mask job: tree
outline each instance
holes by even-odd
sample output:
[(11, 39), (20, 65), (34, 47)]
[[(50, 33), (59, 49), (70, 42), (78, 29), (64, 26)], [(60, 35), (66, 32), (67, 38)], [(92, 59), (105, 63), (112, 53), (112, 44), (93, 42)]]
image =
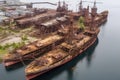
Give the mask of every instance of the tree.
[(86, 29), (85, 28), (84, 22), (84, 18), (81, 16), (79, 19), (79, 28), (82, 30)]

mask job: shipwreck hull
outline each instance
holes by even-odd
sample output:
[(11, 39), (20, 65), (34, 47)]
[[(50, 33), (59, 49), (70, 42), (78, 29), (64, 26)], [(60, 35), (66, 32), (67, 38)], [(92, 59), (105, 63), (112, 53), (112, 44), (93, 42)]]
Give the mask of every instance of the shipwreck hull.
[(17, 59), (9, 60), (3, 59), (3, 63), (5, 67), (8, 67), (13, 66), (13, 65), (18, 63), (22, 61), (31, 60), (35, 58), (36, 58), (44, 53), (45, 53), (51, 50), (53, 46), (53, 43), (55, 47), (56, 46), (62, 43), (63, 41), (64, 43), (64, 38), (62, 37), (61, 39), (54, 42), (50, 44), (38, 49), (27, 54), (22, 56), (21, 57)]
[(30, 80), (33, 79), (38, 76), (42, 75), (42, 74), (47, 72), (55, 68), (65, 64), (66, 63), (70, 61), (76, 57), (81, 54), (87, 49), (94, 44), (97, 38), (98, 37), (94, 37), (88, 41), (84, 46), (82, 49), (80, 49), (78, 53), (77, 53), (73, 56), (70, 55), (65, 58), (58, 63), (55, 64), (46, 69), (41, 72), (30, 74), (26, 74), (26, 80)]

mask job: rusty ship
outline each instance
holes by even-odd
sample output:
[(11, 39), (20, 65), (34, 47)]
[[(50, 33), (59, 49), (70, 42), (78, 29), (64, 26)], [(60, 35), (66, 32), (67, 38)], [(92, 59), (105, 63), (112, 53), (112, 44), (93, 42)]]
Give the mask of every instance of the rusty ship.
[[(65, 41), (60, 44), (61, 45), (55, 46), (54, 47), (51, 51), (48, 52), (38, 58), (37, 58), (33, 61), (25, 68), (26, 80), (30, 80), (49, 71), (66, 63), (70, 61), (76, 57), (81, 54), (92, 45), (93, 45), (96, 40), (97, 40), (97, 36), (100, 30), (99, 27), (102, 24), (107, 21), (108, 11), (104, 11), (98, 14), (97, 11), (96, 2), (94, 2), (94, 5), (90, 13), (89, 11), (89, 7), (83, 9), (82, 7), (81, 9), (82, 2), (81, 0), (80, 5), (80, 12), (76, 13), (68, 12), (67, 15), (69, 15), (71, 21), (67, 32), (66, 31), (66, 34), (64, 30), (60, 31), (60, 29), (58, 32), (60, 36), (61, 34), (65, 37)], [(79, 27), (78, 29), (78, 25), (75, 24), (78, 19), (80, 19), (80, 16), (83, 16), (85, 20), (84, 22), (85, 26), (86, 26), (84, 30), (81, 30)], [(61, 8), (59, 6), (58, 11), (60, 10), (61, 12)], [(89, 15), (90, 14), (92, 15)]]
[[(34, 60), (37, 56), (42, 55), (42, 53), (44, 53), (50, 50), (51, 50), (51, 46), (54, 44), (55, 46), (60, 44), (60, 43), (64, 41), (64, 37), (58, 34), (57, 33), (58, 30), (60, 30), (61, 26), (59, 26), (62, 22), (62, 26), (65, 26), (69, 24), (69, 20), (68, 15), (67, 17), (64, 13), (60, 13), (55, 10), (49, 9), (50, 10), (42, 9), (36, 9), (36, 8), (32, 10), (36, 13), (32, 15), (31, 14), (27, 15), (28, 14), (17, 17), (14, 17), (13, 19), (20, 28), (24, 28), (29, 25), (33, 25), (34, 23), (35, 27), (40, 31), (36, 33), (43, 38), (41, 40), (41, 38), (36, 41), (33, 42), (23, 46), (10, 52), (3, 57), (3, 62), (6, 67), (9, 67), (20, 62), (21, 62), (28, 60), (32, 60), (30, 59)], [(6, 19), (5, 22), (6, 23), (7, 23)]]
[[(99, 33), (99, 29), (95, 29), (97, 30), (93, 32), (87, 32), (87, 30), (84, 34), (83, 32), (83, 35), (81, 33), (79, 34), (77, 35), (77, 39), (72, 39), (72, 44), (70, 44), (66, 42), (61, 43), (58, 47), (57, 45), (57, 48), (51, 51), (50, 51), (42, 56), (41, 56), (32, 62), (26, 67), (25, 71), (27, 80), (29, 80), (38, 76), (48, 71), (64, 64), (73, 59), (87, 49), (95, 42), (97, 38), (97, 34)], [(79, 35), (81, 36), (82, 35), (82, 37), (80, 37), (78, 38)]]
[(40, 34), (42, 34), (44, 36), (45, 36), (44, 34), (47, 34), (46, 37), (41, 38), (43, 39), (38, 39), (38, 40), (26, 45), (19, 48), (5, 55), (3, 59), (4, 63), (4, 64), (6, 67), (17, 63), (20, 62), (22, 61), (20, 60), (25, 60), (29, 59), (28, 60), (34, 57), (34, 58), (42, 53), (46, 52), (47, 51), (51, 50), (52, 43), (53, 44), (57, 45), (64, 41), (64, 37), (57, 34), (56, 30), (57, 31), (60, 27), (55, 27), (58, 26), (62, 21), (65, 25), (69, 24), (65, 22), (69, 20), (65, 17), (67, 16), (63, 16), (63, 17), (56, 18), (49, 21), (45, 22), (41, 24), (36, 24), (37, 27), (40, 27), (40, 31), (41, 29)]
[[(108, 11), (104, 11), (100, 13), (97, 13), (96, 1), (94, 4), (92, 8), (90, 13), (89, 5), (87, 8), (83, 8), (82, 4), (82, 0), (79, 4), (79, 11), (77, 12), (75, 12), (68, 10), (68, 3), (67, 5), (64, 1), (62, 6), (61, 7), (61, 3), (59, 0), (58, 5), (58, 6), (56, 10), (49, 9), (41, 10), (33, 10), (38, 14), (24, 16), (17, 17), (13, 18), (17, 25), (23, 28), (29, 25), (35, 25), (36, 28), (39, 29), (39, 33), (40, 37), (41, 35), (45, 37), (41, 39), (24, 46), (21, 47), (13, 51), (8, 54), (3, 58), (3, 62), (6, 67), (8, 67), (17, 63), (22, 62), (26, 60), (33, 60), (25, 69), (26, 79), (29, 80), (30, 80), (40, 75), (66, 63), (70, 61), (76, 57), (81, 54), (92, 45), (93, 45), (97, 38), (97, 36), (99, 32), (100, 31), (99, 26), (103, 24), (107, 21)], [(80, 24), (77, 23), (81, 22), (80, 23)]]
[(24, 46), (18, 49), (17, 49), (11, 53), (8, 53), (8, 54), (4, 56), (3, 61), (4, 59), (4, 64), (6, 67), (17, 63), (20, 62), (22, 61), (20, 60), (26, 60), (35, 59), (33, 58), (45, 52), (50, 50), (53, 43), (55, 43), (55, 45), (56, 45), (60, 44), (63, 40), (63, 37), (62, 37), (58, 35), (54, 35), (49, 37), (48, 37), (42, 40), (38, 40), (34, 42)]

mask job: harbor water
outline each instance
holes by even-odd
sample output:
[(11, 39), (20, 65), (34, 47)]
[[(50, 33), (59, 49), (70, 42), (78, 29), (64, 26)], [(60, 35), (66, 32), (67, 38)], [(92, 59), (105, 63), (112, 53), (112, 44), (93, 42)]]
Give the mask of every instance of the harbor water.
[[(54, 69), (49, 72), (44, 74), (40, 76), (33, 80), (120, 80), (120, 40), (120, 23), (119, 19), (120, 15), (120, 1), (118, 0), (112, 0), (114, 1), (108, 0), (95, 0), (103, 3), (97, 3), (98, 11), (99, 12), (100, 12), (104, 10), (108, 10), (109, 11), (108, 20), (105, 24), (101, 26), (101, 30), (98, 36), (98, 38), (96, 42), (87, 50), (81, 55), (80, 55), (68, 63), (64, 65)], [(24, 70), (26, 66), (22, 64), (18, 65), (11, 69), (6, 69), (1, 62), (0, 67), (0, 80), (25, 80), (25, 74)], [(77, 11), (77, 7), (76, 7), (80, 1), (81, 0), (65, 0), (69, 5), (69, 9), (74, 10), (72, 11)], [(36, 4), (38, 5), (34, 5), (34, 7), (38, 7), (43, 8), (43, 7), (50, 8), (55, 8), (57, 7), (49, 4)], [(35, 2), (42, 1), (42, 0), (20, 0), (23, 2)], [(93, 3), (84, 2), (83, 5), (86, 5), (83, 7), (85, 7), (89, 4), (91, 8), (93, 5)], [(57, 3), (59, 0), (43, 0), (46, 1), (53, 2), (53, 3)], [(89, 1), (93, 1), (91, 0), (86, 0)]]

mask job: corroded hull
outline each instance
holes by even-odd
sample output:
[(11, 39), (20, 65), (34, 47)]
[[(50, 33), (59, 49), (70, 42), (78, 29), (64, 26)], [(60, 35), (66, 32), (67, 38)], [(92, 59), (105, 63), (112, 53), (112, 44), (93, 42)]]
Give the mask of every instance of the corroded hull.
[[(9, 67), (22, 61), (29, 60), (35, 59), (34, 58), (39, 56), (40, 55), (41, 55), (46, 52), (50, 51), (52, 48), (53, 44), (55, 44), (55, 46), (58, 45), (64, 41), (64, 39), (65, 38), (61, 37), (58, 39), (54, 40), (48, 44), (46, 45), (42, 45), (45, 47), (40, 47), (39, 49), (39, 47), (32, 51), (28, 52), (25, 54), (21, 55), (16, 58), (15, 57), (11, 58), (5, 56), (3, 59), (3, 63), (5, 67)], [(12, 53), (11, 56), (13, 55)]]
[(83, 53), (83, 51), (84, 51), (94, 44), (95, 40), (96, 42), (97, 37), (94, 37), (90, 39), (89, 42), (86, 43), (89, 44), (83, 47), (83, 48), (79, 50), (80, 51), (74, 54), (76, 55), (72, 56), (69, 55), (60, 61), (50, 66), (49, 67), (49, 68), (44, 69), (39, 72), (39, 71), (35, 73), (27, 74), (26, 72), (26, 80), (30, 80), (46, 72), (50, 71), (50, 70), (62, 65), (70, 61), (79, 55)]

